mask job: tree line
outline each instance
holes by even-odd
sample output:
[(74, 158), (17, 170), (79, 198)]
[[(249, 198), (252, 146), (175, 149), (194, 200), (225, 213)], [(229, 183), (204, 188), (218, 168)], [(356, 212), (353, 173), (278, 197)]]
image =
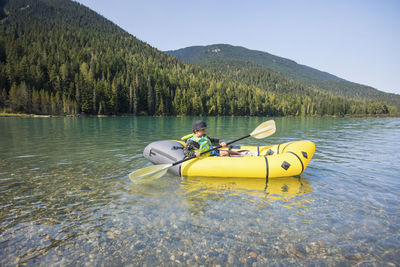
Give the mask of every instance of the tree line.
[(0, 2), (2, 12), (0, 28), (0, 108), (8, 112), (19, 112), (41, 114), (82, 114), (185, 115), (243, 115), (276, 116), (369, 114), (397, 114), (397, 109), (381, 101), (347, 99), (302, 85), (280, 75), (259, 70), (249, 66), (247, 71), (238, 72), (235, 68), (227, 72), (190, 65), (157, 50), (139, 40), (84, 6), (68, 0), (14, 0)]

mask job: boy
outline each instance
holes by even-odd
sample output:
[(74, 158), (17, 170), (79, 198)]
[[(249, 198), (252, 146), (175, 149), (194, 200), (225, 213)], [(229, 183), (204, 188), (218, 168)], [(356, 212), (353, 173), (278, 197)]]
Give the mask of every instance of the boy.
[[(193, 135), (186, 140), (186, 145), (183, 152), (186, 157), (190, 157), (194, 156), (199, 157), (201, 153), (210, 149), (215, 145), (220, 145), (225, 148), (227, 145), (224, 141), (220, 142), (219, 139), (209, 138), (211, 137), (206, 136), (206, 130), (207, 126), (205, 122), (201, 120), (196, 120), (192, 125)], [(211, 156), (209, 155), (216, 156), (223, 156), (234, 155), (243, 156), (243, 154), (239, 152), (233, 151), (221, 150), (216, 150), (202, 155)]]

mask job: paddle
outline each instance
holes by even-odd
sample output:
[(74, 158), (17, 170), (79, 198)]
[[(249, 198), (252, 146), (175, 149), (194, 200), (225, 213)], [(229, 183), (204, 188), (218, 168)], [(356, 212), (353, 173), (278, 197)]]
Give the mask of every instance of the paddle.
[[(167, 172), (169, 168), (174, 166), (197, 157), (193, 156), (181, 160), (174, 163), (166, 164), (162, 164), (149, 166), (135, 171), (129, 174), (129, 178), (134, 182), (141, 181), (149, 181), (160, 178)], [(269, 136), (275, 133), (276, 128), (274, 120), (269, 120), (261, 124), (256, 128), (248, 135), (244, 136), (232, 141), (228, 142), (227, 146), (236, 142), (244, 139), (249, 137), (253, 137), (257, 139), (261, 139)], [(201, 154), (205, 154), (223, 147), (219, 145), (203, 152)]]

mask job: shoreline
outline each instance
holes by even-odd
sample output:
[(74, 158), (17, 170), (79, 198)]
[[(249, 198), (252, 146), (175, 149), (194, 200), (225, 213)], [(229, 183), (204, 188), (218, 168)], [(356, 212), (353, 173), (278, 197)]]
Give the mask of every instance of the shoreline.
[[(89, 115), (85, 114), (69, 115), (46, 115), (36, 114), (14, 113), (5, 113), (0, 113), (0, 117), (29, 118), (56, 118), (60, 117), (73, 118), (98, 118), (121, 117), (191, 117), (196, 116), (203, 117), (209, 115), (168, 115), (160, 116), (138, 115), (127, 114), (111, 115)], [(353, 115), (345, 115), (341, 116), (335, 115), (313, 116), (257, 116), (243, 115), (239, 116), (231, 115), (222, 115), (216, 116), (214, 115), (209, 117), (287, 117), (287, 118), (291, 117), (318, 118), (367, 118), (371, 117), (388, 118), (396, 118), (400, 117), (400, 114), (396, 115), (380, 114), (355, 114)]]

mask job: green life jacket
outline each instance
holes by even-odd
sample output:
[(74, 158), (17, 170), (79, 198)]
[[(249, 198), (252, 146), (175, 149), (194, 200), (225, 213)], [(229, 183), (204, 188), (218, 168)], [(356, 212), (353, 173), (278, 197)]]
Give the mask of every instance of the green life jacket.
[(191, 134), (189, 134), (185, 136), (181, 137), (181, 140), (187, 142), (185, 141), (194, 135), (192, 132)]
[[(198, 152), (201, 153), (208, 150), (212, 148), (212, 144), (210, 139), (205, 135), (204, 135), (201, 137), (195, 137), (192, 133), (181, 138), (183, 141), (184, 139), (187, 144), (187, 141), (192, 140), (196, 142), (200, 145), (199, 149), (194, 150), (194, 152)], [(205, 156), (210, 156), (210, 153), (205, 153), (207, 154), (202, 154)]]

